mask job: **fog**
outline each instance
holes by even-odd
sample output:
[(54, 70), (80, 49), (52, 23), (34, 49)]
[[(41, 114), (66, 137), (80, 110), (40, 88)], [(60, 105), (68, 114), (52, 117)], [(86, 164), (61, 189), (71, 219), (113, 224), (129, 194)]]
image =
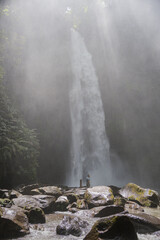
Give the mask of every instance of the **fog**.
[[(9, 5), (11, 18), (7, 23), (6, 18), (1, 17), (1, 24), (4, 24), (10, 33), (9, 53), (11, 58), (7, 63), (7, 82), (17, 103), (29, 126), (38, 129), (41, 149), (40, 157), (39, 178), (42, 183), (66, 184), (71, 171), (72, 165), (70, 152), (71, 144), (71, 123), (69, 97), (71, 84), (74, 79), (71, 63), (71, 40), (70, 31), (72, 27), (80, 32), (91, 55), (96, 73), (98, 77), (105, 115), (105, 123), (106, 131), (110, 144), (110, 155), (112, 167), (112, 180), (115, 185), (123, 185), (129, 182), (134, 182), (140, 185), (158, 187), (159, 178), (160, 132), (159, 124), (160, 114), (160, 35), (159, 27), (160, 17), (160, 4), (158, 0), (110, 0), (106, 1), (96, 0), (47, 0), (43, 1), (37, 0), (10, 0), (3, 3)], [(13, 64), (14, 58), (16, 37), (20, 42), (20, 49), (19, 63)]]

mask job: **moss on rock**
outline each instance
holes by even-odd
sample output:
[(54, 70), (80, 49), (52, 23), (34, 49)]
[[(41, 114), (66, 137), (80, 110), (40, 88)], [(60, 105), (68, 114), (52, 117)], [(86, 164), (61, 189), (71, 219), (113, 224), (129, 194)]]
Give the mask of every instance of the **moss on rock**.
[(0, 202), (0, 206), (3, 207), (11, 207), (13, 203), (10, 199), (6, 198), (2, 199), (1, 197)]
[(139, 186), (133, 183), (129, 183), (119, 191), (121, 195), (129, 200), (134, 201), (138, 203), (143, 206), (150, 207), (157, 207), (159, 204), (159, 200), (158, 193), (155, 191), (150, 189), (146, 189)]

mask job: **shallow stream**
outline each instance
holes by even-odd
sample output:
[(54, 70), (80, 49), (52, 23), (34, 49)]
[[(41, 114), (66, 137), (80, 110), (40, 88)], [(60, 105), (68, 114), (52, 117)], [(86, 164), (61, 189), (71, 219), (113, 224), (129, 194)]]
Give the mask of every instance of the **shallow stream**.
[[(89, 218), (83, 215), (79, 214), (78, 214), (81, 219), (86, 220), (89, 224), (88, 228), (87, 229), (83, 234), (81, 237), (75, 237), (71, 235), (67, 236), (61, 236), (56, 234), (56, 228), (57, 226), (61, 221), (64, 215), (70, 215), (70, 213), (61, 213), (57, 212), (57, 213), (46, 215), (46, 223), (44, 224), (39, 224), (31, 225), (31, 227), (30, 234), (27, 235), (17, 239), (20, 240), (83, 240), (84, 236), (89, 232), (94, 223), (97, 219), (93, 218)], [(152, 234), (138, 234), (138, 236), (139, 240), (160, 240), (160, 236), (150, 235)], [(145, 208), (144, 210), (145, 212), (146, 213), (157, 217), (160, 218), (160, 208), (156, 209)]]

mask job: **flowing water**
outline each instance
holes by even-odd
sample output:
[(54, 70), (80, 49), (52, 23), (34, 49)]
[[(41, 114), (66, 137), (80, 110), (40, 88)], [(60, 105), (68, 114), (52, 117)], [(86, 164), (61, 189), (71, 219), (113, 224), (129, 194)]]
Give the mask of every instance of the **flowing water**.
[[(64, 236), (56, 235), (56, 229), (57, 225), (62, 221), (63, 215), (71, 214), (69, 213), (54, 213), (56, 214), (52, 214), (46, 215), (46, 224), (41, 224), (31, 225), (31, 229), (30, 234), (25, 236), (26, 237), (18, 238), (18, 240), (77, 240), (83, 240), (85, 235), (89, 232), (94, 223), (97, 219), (93, 218), (88, 218), (83, 214), (79, 216), (81, 219), (86, 220), (89, 224), (89, 225), (86, 232), (85, 231), (81, 237), (75, 237), (71, 235), (67, 236)], [(138, 234), (138, 239), (141, 240), (160, 240), (160, 236), (157, 236), (149, 234)], [(145, 212), (157, 217), (160, 216), (160, 209), (155, 209), (157, 210), (152, 211), (152, 209), (148, 209), (147, 211), (145, 208)], [(76, 213), (75, 216), (77, 215)]]
[(111, 181), (111, 172), (109, 150), (109, 142), (106, 134), (105, 127), (105, 118), (101, 96), (99, 86), (98, 79), (93, 65), (92, 58), (86, 47), (85, 43), (79, 32), (73, 29), (71, 30), (72, 48), (72, 60), (73, 80), (70, 93), (70, 107), (71, 113), (72, 135), (72, 141), (71, 152), (72, 164), (71, 185), (78, 185), (80, 179), (85, 179), (88, 173), (91, 175), (91, 180), (93, 185), (102, 184), (108, 185)]

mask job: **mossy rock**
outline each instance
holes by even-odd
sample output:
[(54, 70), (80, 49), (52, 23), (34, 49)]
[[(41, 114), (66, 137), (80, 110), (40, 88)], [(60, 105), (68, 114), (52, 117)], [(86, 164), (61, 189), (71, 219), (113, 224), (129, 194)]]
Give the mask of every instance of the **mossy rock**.
[(39, 188), (38, 189), (41, 194), (49, 195), (57, 197), (56, 198), (62, 195), (62, 193), (61, 188), (59, 188), (56, 186), (47, 186)]
[(86, 203), (84, 199), (78, 199), (77, 202), (77, 208), (80, 209), (86, 209), (87, 208)]
[(29, 221), (29, 223), (36, 224), (41, 223), (45, 223), (45, 216), (44, 212), (41, 208), (25, 207), (24, 209)]
[(13, 203), (10, 199), (6, 198), (2, 199), (1, 197), (0, 202), (0, 206), (3, 207), (11, 207)]
[(157, 207), (159, 204), (159, 197), (157, 192), (153, 190), (149, 189), (146, 189), (139, 186), (133, 183), (129, 183), (124, 187), (121, 189), (120, 189), (119, 193), (124, 197), (131, 201), (134, 201), (143, 206), (150, 207)]
[(119, 206), (123, 206), (124, 207), (127, 201), (127, 200), (122, 197), (118, 196), (114, 198), (114, 205)]
[(72, 203), (77, 201), (78, 200), (78, 196), (76, 194), (72, 193), (66, 193), (65, 195), (68, 199), (69, 203), (72, 204)]
[[(136, 240), (138, 239), (133, 225), (128, 217), (124, 216), (113, 216), (109, 218), (104, 218), (97, 221), (93, 226), (91, 230), (84, 239), (85, 240), (89, 240), (108, 239), (118, 239), (122, 236), (126, 236), (125, 237), (124, 239), (129, 240)], [(128, 230), (129, 228), (129, 232)]]
[(3, 214), (3, 211), (1, 207), (0, 208), (0, 218)]

